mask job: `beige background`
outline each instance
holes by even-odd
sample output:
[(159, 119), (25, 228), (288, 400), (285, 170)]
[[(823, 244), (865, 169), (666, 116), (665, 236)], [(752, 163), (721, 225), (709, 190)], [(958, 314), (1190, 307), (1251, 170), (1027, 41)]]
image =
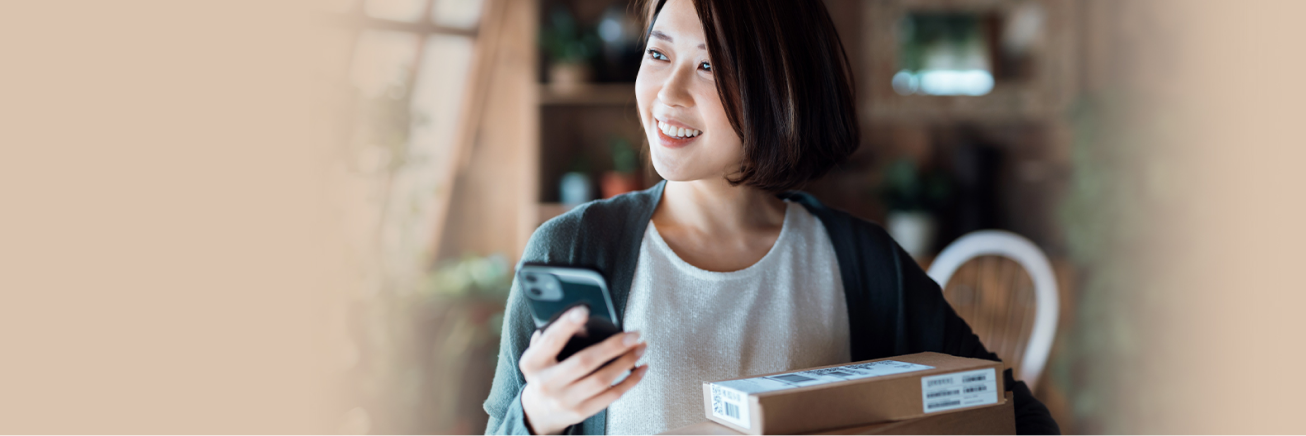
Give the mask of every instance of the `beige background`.
[(333, 432), (320, 415), (331, 398), (328, 314), (343, 269), (333, 254), (339, 234), (332, 229), (324, 167), (330, 150), (322, 145), (320, 81), (311, 56), (322, 48), (315, 18), (302, 2), (36, 1), (0, 3), (0, 241), (0, 431), (26, 433)]

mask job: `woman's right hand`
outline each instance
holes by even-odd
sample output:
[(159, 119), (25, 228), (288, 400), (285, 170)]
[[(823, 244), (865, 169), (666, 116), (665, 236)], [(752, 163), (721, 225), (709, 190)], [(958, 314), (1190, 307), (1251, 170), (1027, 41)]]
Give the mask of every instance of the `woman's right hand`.
[[(535, 331), (518, 364), (526, 383), (521, 399), (528, 426), (534, 434), (559, 434), (569, 426), (580, 422), (604, 409), (639, 382), (648, 370), (647, 364), (636, 369), (625, 379), (618, 384), (612, 385), (622, 374), (631, 369), (643, 354), (648, 344), (640, 342), (638, 332), (628, 332), (614, 335), (599, 343), (588, 347), (560, 362), (555, 359), (570, 338), (583, 328), (588, 318), (588, 309), (582, 305), (574, 308), (543, 331)], [(603, 364), (615, 358), (611, 364)]]

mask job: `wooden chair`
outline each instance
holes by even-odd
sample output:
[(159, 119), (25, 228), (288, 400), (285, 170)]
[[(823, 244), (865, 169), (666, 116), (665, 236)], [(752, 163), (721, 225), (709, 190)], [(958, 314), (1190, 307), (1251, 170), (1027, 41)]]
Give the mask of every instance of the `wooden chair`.
[(946, 247), (930, 265), (927, 274), (941, 286), (946, 298), (957, 312), (972, 328), (983, 344), (1011, 367), (1016, 378), (1034, 389), (1048, 358), (1056, 331), (1059, 308), (1058, 290), (1052, 267), (1043, 252), (1029, 240), (1008, 231), (985, 230), (969, 233)]

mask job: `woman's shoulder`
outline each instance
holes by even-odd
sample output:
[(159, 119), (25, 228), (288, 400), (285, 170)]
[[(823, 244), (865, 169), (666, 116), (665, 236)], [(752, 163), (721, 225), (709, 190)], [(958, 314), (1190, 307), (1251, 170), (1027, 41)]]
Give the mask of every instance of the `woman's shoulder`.
[(809, 193), (801, 191), (789, 191), (781, 194), (781, 198), (800, 204), (811, 214), (820, 220), (838, 249), (841, 242), (853, 242), (852, 246), (862, 249), (877, 248), (890, 249), (894, 246), (892, 240), (882, 226), (877, 223), (855, 216), (841, 209), (826, 205)]
[(628, 238), (634, 230), (641, 235), (661, 194), (662, 183), (647, 189), (623, 194), (606, 199), (592, 201), (575, 206), (566, 212), (546, 221), (534, 231), (527, 245), (523, 258), (532, 261), (547, 261), (541, 258), (557, 258), (559, 254), (575, 253), (574, 248), (602, 248), (610, 245), (624, 243), (624, 238)]

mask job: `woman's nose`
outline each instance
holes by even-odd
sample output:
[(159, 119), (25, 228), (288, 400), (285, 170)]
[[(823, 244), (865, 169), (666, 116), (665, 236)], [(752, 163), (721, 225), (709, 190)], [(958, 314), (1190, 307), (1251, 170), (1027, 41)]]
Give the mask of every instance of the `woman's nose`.
[(670, 106), (677, 106), (688, 107), (693, 105), (693, 99), (688, 89), (688, 82), (692, 75), (693, 71), (687, 68), (675, 68), (667, 77), (658, 94), (658, 99), (664, 104)]

